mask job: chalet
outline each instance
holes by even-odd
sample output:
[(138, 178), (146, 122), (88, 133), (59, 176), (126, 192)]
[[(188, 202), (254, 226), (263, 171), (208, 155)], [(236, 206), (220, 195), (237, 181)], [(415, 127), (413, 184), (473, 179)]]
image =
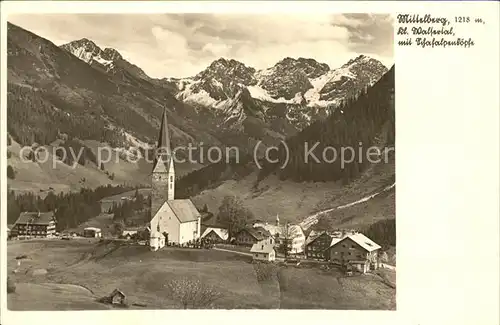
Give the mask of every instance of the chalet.
[(237, 245), (250, 246), (256, 243), (265, 239), (270, 239), (271, 235), (268, 231), (261, 227), (246, 227), (237, 233), (235, 237), (235, 241)]
[(102, 233), (100, 228), (92, 227), (86, 227), (88, 228), (84, 228), (83, 233), (84, 237), (95, 238), (100, 238), (102, 237)]
[[(190, 199), (175, 199), (175, 174), (173, 154), (170, 148), (170, 141), (167, 120), (167, 111), (164, 110), (161, 122), (157, 150), (152, 172), (151, 213), (153, 217), (150, 221), (150, 228), (152, 231), (150, 234), (150, 241), (160, 245), (166, 242), (176, 244), (182, 244), (199, 239), (201, 235), (201, 215)], [(158, 233), (165, 234), (163, 239), (155, 237)]]
[(228, 230), (223, 228), (209, 227), (207, 227), (204, 231), (201, 237), (203, 239), (209, 240), (210, 242), (215, 243), (226, 242), (228, 239)]
[(371, 268), (376, 269), (378, 265), (378, 252), (381, 247), (367, 237), (360, 233), (350, 233), (342, 237), (332, 238), (330, 245), (325, 251), (325, 255), (326, 259), (333, 263), (351, 267), (365, 274)]
[(289, 242), (289, 251), (294, 254), (302, 253), (304, 250), (304, 246), (306, 238), (303, 231), (301, 227), (297, 225), (280, 225), (279, 221), (279, 217), (277, 216), (275, 225), (267, 223), (254, 223), (253, 226), (263, 228), (271, 234), (274, 238), (277, 245), (282, 244), (287, 238)]
[(324, 260), (325, 256), (324, 254), (326, 249), (330, 247), (332, 239), (332, 235), (328, 232), (324, 231), (316, 231), (312, 230), (307, 239), (305, 243), (305, 252), (306, 258), (311, 259), (317, 259)]
[(36, 238), (51, 237), (55, 236), (56, 226), (56, 221), (55, 217), (54, 212), (22, 212), (17, 220), (14, 225), (11, 231), (11, 235), (13, 236), (29, 238)]
[(253, 245), (250, 251), (254, 260), (261, 261), (274, 261), (276, 257), (276, 253), (274, 248), (274, 244), (270, 243), (269, 240), (265, 239), (262, 241), (260, 241), (254, 244)]

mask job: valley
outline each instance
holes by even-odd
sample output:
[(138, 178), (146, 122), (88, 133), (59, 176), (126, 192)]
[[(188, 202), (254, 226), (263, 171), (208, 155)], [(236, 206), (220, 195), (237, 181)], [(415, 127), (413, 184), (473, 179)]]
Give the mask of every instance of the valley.
[[(340, 229), (367, 234), (374, 240), (374, 250), (388, 255), (385, 261), (395, 265), (395, 146), (394, 69), (367, 55), (358, 53), (337, 68), (308, 57), (285, 57), (260, 70), (239, 61), (221, 56), (196, 74), (182, 78), (153, 78), (114, 48), (98, 46), (92, 39), (82, 38), (59, 45), (8, 22), (7, 159), (9, 227), (26, 211), (39, 215), (53, 214), (44, 239), (16, 237), (8, 242), (8, 276), (19, 288), (8, 296), (10, 310), (85, 310), (114, 309), (97, 301), (117, 289), (126, 293), (129, 308), (176, 309), (184, 307), (167, 288), (183, 276), (213, 287), (221, 296), (210, 308), (237, 309), (395, 309), (395, 269), (379, 269), (376, 262), (372, 270), (356, 273), (335, 265), (322, 250), (324, 260), (312, 259), (306, 252), (306, 240), (315, 240), (312, 232), (329, 232)], [(295, 226), (304, 237), (296, 264), (287, 266), (288, 245), (283, 258), (260, 261), (244, 246), (245, 254), (234, 253), (241, 247), (224, 251), (200, 244), (203, 230), (226, 221), (224, 244), (236, 246), (237, 237), (257, 224)], [(238, 154), (211, 163), (207, 148), (236, 149)], [(346, 148), (352, 149), (352, 159), (326, 159), (323, 152), (342, 152)], [(194, 239), (172, 244), (171, 219), (179, 221), (178, 237)], [(179, 148), (192, 147), (195, 161), (174, 162), (170, 150), (181, 160), (189, 156)], [(161, 162), (153, 150), (168, 142), (168, 151)], [(312, 155), (324, 158), (316, 163), (302, 159), (316, 142)], [(279, 234), (266, 237), (276, 254), (282, 245), (274, 242)], [(376, 257), (369, 248), (364, 256), (365, 269)], [(160, 209), (170, 209), (176, 218), (158, 216)], [(83, 237), (88, 227), (97, 228), (95, 238)], [(379, 162), (365, 159), (375, 149)], [(30, 222), (21, 229), (30, 237)], [(76, 155), (61, 155), (60, 151), (76, 151)], [(139, 239), (142, 232), (149, 234), (147, 240)]]

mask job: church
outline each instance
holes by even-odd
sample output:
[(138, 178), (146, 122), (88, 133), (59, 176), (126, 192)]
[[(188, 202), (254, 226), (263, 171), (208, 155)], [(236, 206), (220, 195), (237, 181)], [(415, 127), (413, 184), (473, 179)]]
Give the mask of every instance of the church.
[(170, 139), (168, 129), (166, 109), (162, 117), (157, 148), (152, 174), (151, 213), (152, 218), (150, 222), (150, 246), (151, 250), (155, 251), (165, 246), (166, 243), (177, 244), (183, 244), (200, 238), (201, 216), (199, 212), (190, 199), (175, 199), (175, 176), (174, 159), (170, 145)]

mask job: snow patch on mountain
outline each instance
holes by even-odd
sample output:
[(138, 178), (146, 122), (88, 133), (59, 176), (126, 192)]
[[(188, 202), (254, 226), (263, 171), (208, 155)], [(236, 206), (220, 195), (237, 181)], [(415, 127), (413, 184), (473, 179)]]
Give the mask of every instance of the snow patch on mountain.
[(331, 70), (325, 74), (319, 77), (314, 79), (309, 79), (314, 88), (309, 89), (304, 95), (304, 97), (308, 103), (307, 106), (312, 107), (326, 107), (329, 105), (337, 103), (337, 100), (320, 100), (320, 93), (324, 86), (329, 82), (340, 81), (342, 77), (352, 78), (353, 79), (357, 77), (350, 71), (349, 66), (345, 66), (334, 70)]
[(278, 98), (279, 99), (272, 98), (268, 92), (264, 89), (257, 85), (253, 85), (255, 86), (248, 86), (247, 89), (248, 89), (250, 93), (252, 98), (258, 99), (264, 101), (275, 103), (296, 104), (300, 104), (301, 100), (302, 100), (301, 95), (300, 93), (297, 93), (294, 98), (288, 100), (282, 97)]

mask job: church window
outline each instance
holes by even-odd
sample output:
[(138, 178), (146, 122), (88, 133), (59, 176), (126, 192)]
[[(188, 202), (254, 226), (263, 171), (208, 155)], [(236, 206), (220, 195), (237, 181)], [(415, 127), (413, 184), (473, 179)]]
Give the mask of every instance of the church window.
[(173, 184), (171, 182), (170, 184), (170, 189), (174, 188), (173, 187)]
[(170, 176), (170, 181), (173, 182), (173, 176)]

